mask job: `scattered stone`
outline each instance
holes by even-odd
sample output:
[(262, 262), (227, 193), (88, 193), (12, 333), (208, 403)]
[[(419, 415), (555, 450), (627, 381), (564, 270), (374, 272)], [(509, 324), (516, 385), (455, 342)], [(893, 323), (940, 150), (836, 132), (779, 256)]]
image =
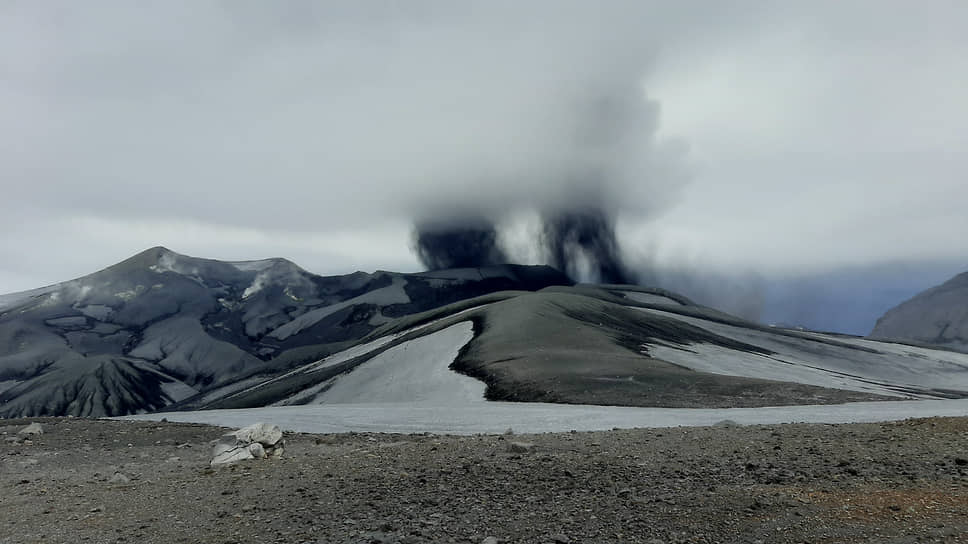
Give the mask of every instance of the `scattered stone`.
[(528, 453), (534, 451), (535, 447), (534, 443), (524, 442), (519, 442), (518, 441), (509, 443), (508, 447), (508, 451), (515, 453)]
[(740, 424), (733, 420), (728, 419), (724, 419), (715, 423), (713, 426), (716, 427), (739, 427)]
[(120, 472), (116, 472), (108, 481), (108, 483), (113, 484), (125, 484), (130, 482), (130, 478), (124, 474)]
[(283, 454), (285, 450), (285, 441), (280, 441), (270, 450), (266, 451), (268, 458), (276, 460), (281, 459)]
[(40, 435), (44, 433), (42, 425), (38, 423), (31, 423), (24, 428), (19, 431), (19, 435), (27, 436), (31, 436)]
[(213, 457), (210, 463), (211, 466), (223, 465), (251, 459), (280, 458), (284, 449), (284, 442), (282, 433), (278, 426), (262, 423), (257, 423), (229, 433), (225, 434), (216, 441), (213, 448)]
[[(298, 446), (282, 461), (208, 468), (213, 438), (235, 430), (175, 425), (156, 430), (139, 422), (83, 420), (44, 423), (43, 448), (0, 445), (0, 476), (8, 484), (12, 510), (0, 523), (9, 541), (94, 542), (106, 539), (119, 544), (167, 542), (194, 530), (216, 544), (240, 544), (262, 534), (264, 542), (355, 544), (502, 544), (513, 541), (546, 544), (612, 542), (667, 544), (682, 542), (772, 542), (955, 540), (968, 526), (959, 511), (966, 468), (955, 461), (968, 456), (968, 418), (950, 420), (958, 431), (929, 434), (926, 424), (792, 425), (783, 429), (784, 450), (775, 452), (770, 428), (746, 425), (738, 434), (722, 429), (658, 430), (512, 436), (403, 437), (337, 434), (319, 437), (285, 433), (272, 448), (276, 452), (283, 441)], [(843, 524), (845, 514), (872, 516), (877, 524)], [(507, 453), (513, 442), (534, 442), (533, 453)], [(268, 447), (254, 441), (242, 447), (248, 455)], [(126, 434), (139, 436), (133, 451), (124, 447)], [(937, 508), (927, 508), (921, 497), (941, 497)], [(336, 492), (344, 508), (327, 508)], [(17, 434), (26, 424), (21, 422), (0, 439)], [(171, 450), (181, 442), (191, 442), (194, 449)], [(159, 496), (178, 500), (158, 508)], [(179, 455), (184, 468), (164, 462)], [(857, 467), (858, 476), (849, 479), (845, 468)], [(829, 480), (836, 473), (847, 483), (839, 484)], [(633, 522), (648, 511), (647, 523)], [(683, 515), (699, 507), (701, 515)], [(316, 438), (326, 446), (312, 447)], [(84, 443), (95, 445), (85, 454)], [(440, 453), (428, 452), (437, 443)]]

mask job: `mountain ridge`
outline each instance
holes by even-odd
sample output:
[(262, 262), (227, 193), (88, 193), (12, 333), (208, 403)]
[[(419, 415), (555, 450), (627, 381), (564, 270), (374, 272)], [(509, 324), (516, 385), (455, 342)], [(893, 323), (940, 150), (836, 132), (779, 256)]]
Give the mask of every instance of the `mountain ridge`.
[[(287, 361), (286, 356), (310, 358), (341, 348), (397, 317), (500, 289), (524, 289), (571, 283), (564, 275), (550, 268), (506, 265), (476, 271), (458, 270), (408, 274), (379, 271), (373, 273), (359, 272), (338, 276), (318, 276), (283, 258), (231, 262), (185, 256), (158, 245), (91, 274), (38, 289), (5, 295), (0, 300), (0, 416), (29, 415), (116, 415), (165, 406), (263, 369), (274, 371), (273, 360)], [(92, 374), (104, 377), (97, 387), (89, 380)], [(85, 398), (69, 400), (72, 391)], [(74, 383), (88, 384), (78, 390)]]
[(320, 277), (283, 258), (229, 262), (185, 256), (157, 246), (90, 275), (40, 289), (4, 296), (0, 315), (0, 417), (44, 415), (120, 415), (144, 412), (359, 402), (419, 403), (431, 399), (458, 407), (487, 400), (698, 408), (751, 407), (901, 399), (951, 399), (968, 397), (968, 355), (849, 336), (764, 326), (712, 309), (665, 290), (640, 286), (577, 284), (550, 266), (501, 265), (407, 273), (380, 271)]

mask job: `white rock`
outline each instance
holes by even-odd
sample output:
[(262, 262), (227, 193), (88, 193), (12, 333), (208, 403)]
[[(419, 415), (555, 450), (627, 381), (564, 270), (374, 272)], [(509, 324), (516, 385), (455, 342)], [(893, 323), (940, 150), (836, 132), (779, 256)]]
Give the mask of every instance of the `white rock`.
[(267, 455), (265, 450), (261, 443), (257, 442), (249, 444), (248, 449), (252, 456), (256, 459), (266, 459)]
[(115, 474), (109, 479), (108, 483), (115, 484), (122, 484), (129, 483), (130, 479), (124, 474), (120, 472), (115, 472)]
[(278, 426), (264, 423), (257, 423), (238, 430), (231, 434), (235, 435), (240, 441), (247, 443), (252, 443), (257, 442), (265, 446), (273, 446), (282, 438), (283, 434)]
[(211, 466), (229, 464), (254, 458), (252, 454), (247, 447), (245, 448), (237, 448), (216, 453), (210, 463)]
[(285, 448), (284, 449), (285, 441), (280, 441), (277, 445), (268, 452), (269, 457), (273, 459), (281, 459), (283, 455)]
[(18, 434), (23, 435), (40, 435), (44, 433), (43, 428), (39, 423), (32, 423), (20, 430)]
[(283, 444), (282, 433), (278, 426), (262, 423), (257, 423), (224, 435), (215, 441), (213, 452), (212, 466), (231, 463), (251, 459), (263, 459), (269, 456), (276, 458), (280, 457)]

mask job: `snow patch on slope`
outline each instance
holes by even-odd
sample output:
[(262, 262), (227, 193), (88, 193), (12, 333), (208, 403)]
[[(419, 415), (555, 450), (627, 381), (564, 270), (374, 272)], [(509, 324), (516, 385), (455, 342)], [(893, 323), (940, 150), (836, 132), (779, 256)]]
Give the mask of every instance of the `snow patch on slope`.
[(755, 354), (707, 344), (693, 344), (686, 346), (651, 344), (644, 346), (650, 356), (699, 371), (728, 375), (792, 382), (893, 396), (921, 398), (938, 398), (930, 389), (968, 391), (968, 355), (817, 333), (804, 333), (790, 336), (660, 311), (638, 308), (642, 311), (683, 321), (713, 333), (772, 351), (772, 355)]
[(386, 306), (394, 304), (404, 304), (412, 302), (404, 289), (407, 280), (398, 277), (393, 279), (391, 285), (370, 291), (362, 295), (334, 304), (310, 311), (275, 329), (268, 335), (280, 340), (284, 340), (314, 325), (326, 317), (345, 308), (360, 304), (374, 304), (380, 306)]
[(10, 389), (22, 383), (22, 380), (0, 380), (0, 393), (8, 389)]
[(629, 299), (637, 302), (649, 304), (664, 304), (669, 305), (682, 306), (682, 303), (669, 297), (656, 294), (631, 291), (624, 291), (623, 294)]
[(268, 274), (264, 272), (260, 272), (255, 277), (251, 285), (243, 291), (242, 298), (245, 299), (262, 290), (264, 287), (271, 279)]
[(270, 268), (276, 263), (276, 259), (266, 259), (262, 260), (231, 262), (226, 263), (233, 266), (237, 269), (244, 272), (260, 272)]
[(381, 353), (340, 378), (327, 390), (311, 401), (318, 404), (408, 402), (451, 403), (484, 402), (485, 383), (448, 369), (461, 350), (473, 337), (473, 324), (466, 320), (442, 330), (398, 345)]

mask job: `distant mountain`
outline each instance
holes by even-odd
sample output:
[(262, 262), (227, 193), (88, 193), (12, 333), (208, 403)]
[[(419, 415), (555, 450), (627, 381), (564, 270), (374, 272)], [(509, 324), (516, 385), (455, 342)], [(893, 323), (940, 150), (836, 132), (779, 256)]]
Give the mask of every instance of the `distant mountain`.
[(410, 274), (382, 272), (325, 277), (315, 275), (282, 258), (236, 263), (189, 257), (158, 246), (89, 276), (36, 290), (0, 296), (0, 416), (63, 415), (92, 416), (117, 415), (156, 410), (247, 377), (275, 374), (302, 360), (310, 361), (353, 344), (380, 326), (399, 317), (499, 290), (536, 290), (552, 285), (571, 285), (567, 277), (552, 268), (511, 265)]
[(964, 272), (940, 285), (927, 290), (891, 309), (879, 319), (869, 337), (878, 339), (899, 340), (942, 347), (968, 353), (968, 272)]

